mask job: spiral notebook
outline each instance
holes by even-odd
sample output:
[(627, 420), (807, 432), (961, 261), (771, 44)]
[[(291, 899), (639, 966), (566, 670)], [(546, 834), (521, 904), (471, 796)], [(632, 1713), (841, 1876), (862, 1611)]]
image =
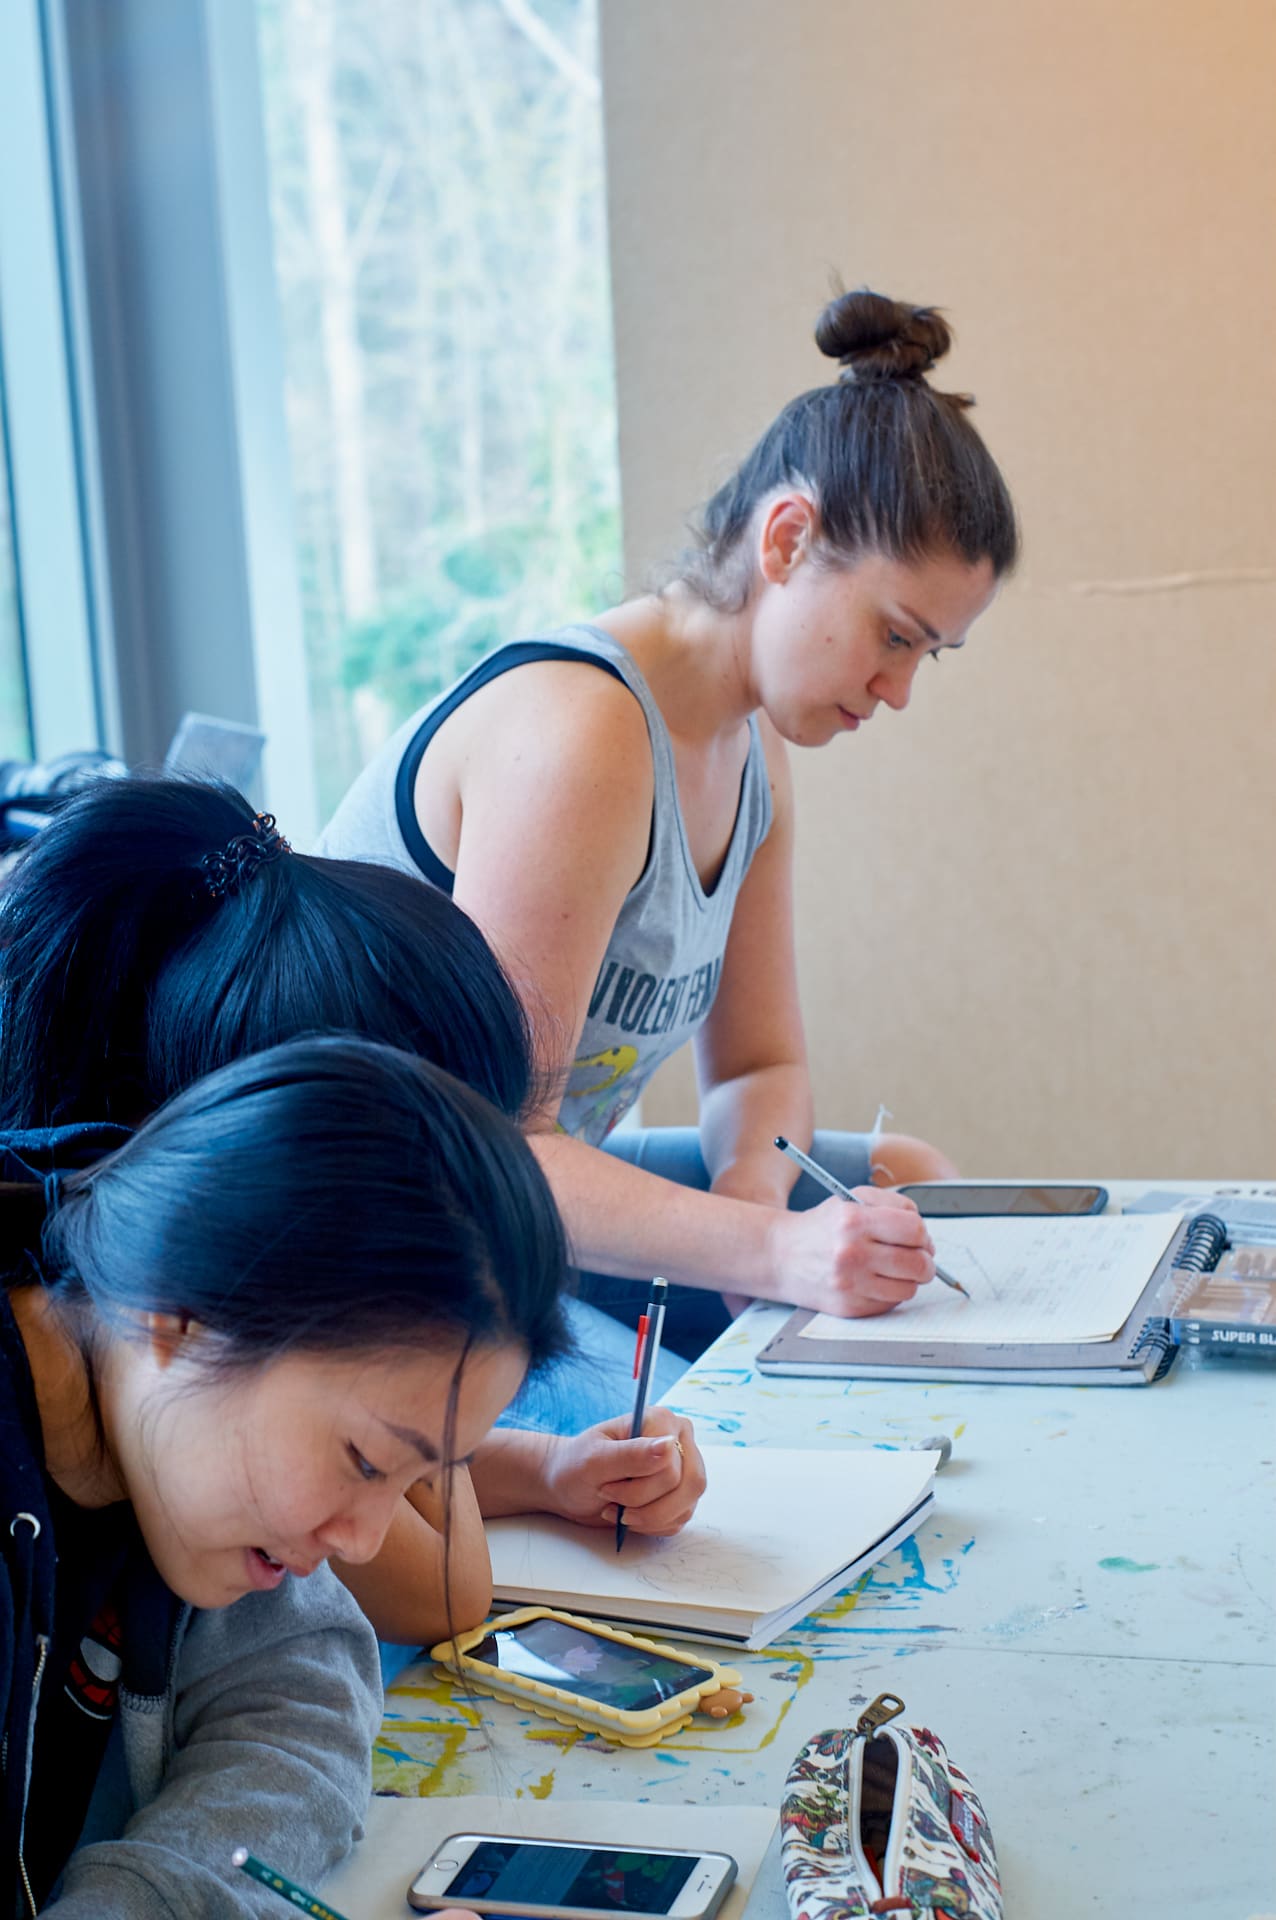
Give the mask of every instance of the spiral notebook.
[(904, 1307), (874, 1320), (843, 1320), (798, 1310), (757, 1356), (758, 1371), (783, 1375), (945, 1379), (1032, 1384), (1144, 1385), (1162, 1376), (1173, 1362), (1176, 1342), (1165, 1313), (1165, 1292), (1189, 1228), (1178, 1215), (1108, 1215), (1062, 1218), (990, 1217), (928, 1221), (939, 1262), (968, 1288), (969, 1299), (933, 1282)]

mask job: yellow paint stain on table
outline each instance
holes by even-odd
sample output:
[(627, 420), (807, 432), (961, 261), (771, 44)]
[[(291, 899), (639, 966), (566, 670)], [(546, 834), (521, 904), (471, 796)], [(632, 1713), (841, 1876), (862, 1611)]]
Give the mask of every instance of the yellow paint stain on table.
[(387, 1713), (372, 1754), (374, 1793), (403, 1797), (426, 1797), (482, 1789), (478, 1778), (471, 1778), (462, 1764), (468, 1737), (483, 1726), (482, 1710), (440, 1670), (425, 1667), (419, 1679), (400, 1678), (386, 1692)]
[[(797, 1649), (777, 1647), (765, 1650), (765, 1657), (770, 1660), (783, 1660), (797, 1670), (774, 1722), (755, 1744), (747, 1746), (730, 1746), (717, 1740), (699, 1741), (688, 1737), (690, 1729), (671, 1737), (667, 1744), (671, 1751), (745, 1755), (760, 1753), (772, 1745), (800, 1694), (812, 1677), (815, 1670), (815, 1659)], [(757, 1702), (723, 1722), (724, 1728), (749, 1727), (758, 1711)]]
[(537, 1783), (529, 1787), (528, 1791), (532, 1797), (538, 1800), (544, 1800), (549, 1798), (553, 1790), (555, 1775), (553, 1769), (543, 1775)]
[(584, 1739), (590, 1737), (581, 1728), (547, 1727), (528, 1727), (524, 1736), (529, 1742), (555, 1744), (565, 1755)]
[(386, 1697), (387, 1704), (403, 1701), (426, 1701), (443, 1708), (451, 1707), (471, 1726), (481, 1725), (481, 1713), (479, 1708), (468, 1696), (463, 1688), (458, 1691), (456, 1680), (437, 1669), (432, 1669), (425, 1680), (406, 1683), (400, 1679), (387, 1690)]
[[(455, 1770), (463, 1754), (468, 1728), (456, 1725), (444, 1726), (426, 1723), (410, 1728), (397, 1723), (388, 1735), (384, 1732), (374, 1745), (372, 1757), (373, 1792), (398, 1797), (427, 1797), (464, 1790), (478, 1791), (477, 1783), (465, 1780)], [(405, 1750), (404, 1739), (419, 1734), (432, 1735), (437, 1742), (437, 1748), (429, 1754), (415, 1754)]]
[(855, 1608), (872, 1578), (871, 1568), (845, 1593), (841, 1595), (829, 1605), (818, 1610), (814, 1617), (826, 1621), (840, 1621), (846, 1618)]

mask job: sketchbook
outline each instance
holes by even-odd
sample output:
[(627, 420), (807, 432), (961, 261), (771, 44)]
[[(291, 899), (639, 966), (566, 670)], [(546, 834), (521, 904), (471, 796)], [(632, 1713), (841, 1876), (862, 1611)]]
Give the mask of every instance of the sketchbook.
[(613, 1529), (593, 1529), (545, 1516), (496, 1519), (486, 1524), (497, 1604), (544, 1604), (598, 1616), (623, 1626), (750, 1649), (765, 1648), (810, 1612), (836, 1595), (913, 1532), (931, 1505), (934, 1453), (722, 1447), (707, 1449), (708, 1487), (690, 1524), (677, 1536), (655, 1540), (630, 1531), (617, 1554)]
[(760, 1372), (791, 1375), (956, 1379), (1027, 1384), (1146, 1384), (1166, 1372), (1174, 1354), (1174, 1341), (1158, 1305), (1185, 1230), (1179, 1215), (1148, 1214), (1069, 1217), (982, 1217), (959, 1220), (928, 1219), (938, 1261), (967, 1288), (969, 1299), (935, 1282), (889, 1315), (853, 1321), (797, 1310), (763, 1349), (756, 1360)]

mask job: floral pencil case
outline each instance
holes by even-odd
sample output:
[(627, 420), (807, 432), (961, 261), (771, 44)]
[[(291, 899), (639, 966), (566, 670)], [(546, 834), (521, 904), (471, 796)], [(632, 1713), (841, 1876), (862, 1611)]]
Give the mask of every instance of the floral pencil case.
[(950, 1761), (942, 1741), (927, 1729), (889, 1726), (905, 1707), (895, 1695), (882, 1694), (867, 1707), (854, 1728), (828, 1729), (809, 1740), (790, 1770), (781, 1811), (783, 1877), (793, 1920), (857, 1920), (871, 1915), (898, 1914), (918, 1920), (1004, 1920), (997, 1864), (987, 1817), (965, 1774)]

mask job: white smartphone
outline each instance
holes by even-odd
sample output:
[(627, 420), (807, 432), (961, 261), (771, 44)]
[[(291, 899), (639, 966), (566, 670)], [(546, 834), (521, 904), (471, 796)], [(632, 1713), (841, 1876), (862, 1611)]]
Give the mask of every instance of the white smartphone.
[(737, 1875), (737, 1864), (728, 1854), (667, 1849), (627, 1849), (556, 1840), (529, 1840), (474, 1833), (458, 1833), (444, 1841), (410, 1886), (407, 1901), (418, 1911), (461, 1906), (482, 1914), (514, 1914), (532, 1920), (612, 1920), (619, 1914), (634, 1920), (711, 1920)]

